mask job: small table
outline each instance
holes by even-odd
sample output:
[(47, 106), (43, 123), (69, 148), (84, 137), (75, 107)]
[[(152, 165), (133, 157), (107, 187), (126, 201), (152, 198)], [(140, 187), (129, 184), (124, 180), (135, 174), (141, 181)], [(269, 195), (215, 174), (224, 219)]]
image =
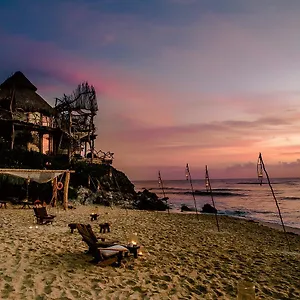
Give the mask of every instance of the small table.
[(100, 229), (100, 233), (104, 232), (102, 233), (110, 232), (110, 223), (101, 223), (103, 224), (99, 224)]
[(0, 208), (3, 208), (1, 207), (6, 208), (7, 208), (7, 201), (0, 201)]
[(95, 213), (91, 213), (93, 214), (90, 214), (91, 218), (91, 221), (96, 220), (97, 220), (97, 218), (99, 215)]
[(140, 246), (138, 245), (132, 245), (130, 244), (125, 247), (129, 250), (129, 252), (134, 254), (134, 258), (137, 258), (138, 256), (138, 249), (140, 249)]
[(25, 209), (27, 205), (27, 208), (31, 208), (30, 205), (33, 205), (33, 202), (26, 201), (22, 201), (21, 204), (23, 204), (22, 209)]

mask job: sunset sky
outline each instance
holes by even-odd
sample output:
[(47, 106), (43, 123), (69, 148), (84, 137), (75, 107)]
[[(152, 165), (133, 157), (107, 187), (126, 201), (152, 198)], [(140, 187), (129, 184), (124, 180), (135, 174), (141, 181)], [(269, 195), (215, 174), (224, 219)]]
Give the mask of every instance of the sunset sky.
[(95, 86), (97, 94), (99, 110), (97, 118), (97, 148), (115, 153), (114, 166), (127, 174), (131, 180), (156, 179), (158, 169), (164, 179), (185, 179), (185, 164), (189, 163), (193, 178), (204, 178), (204, 165), (208, 165), (211, 178), (226, 178), (255, 177), (258, 154), (262, 152), (265, 163), (271, 177), (300, 177), (300, 0), (61, 0), (10, 0), (0, 0), (0, 82), (19, 69), (38, 87), (38, 93), (53, 105), (54, 98), (70, 93), (84, 80)]

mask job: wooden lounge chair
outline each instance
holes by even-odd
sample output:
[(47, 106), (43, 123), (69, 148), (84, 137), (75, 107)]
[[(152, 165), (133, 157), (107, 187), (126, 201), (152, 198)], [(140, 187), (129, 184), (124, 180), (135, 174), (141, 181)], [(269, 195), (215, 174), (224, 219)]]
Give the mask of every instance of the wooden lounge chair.
[(35, 216), (38, 224), (42, 225), (45, 224), (52, 223), (54, 219), (57, 216), (53, 215), (48, 215), (46, 208), (47, 207), (35, 207), (34, 210)]
[(78, 231), (82, 237), (83, 241), (88, 245), (89, 249), (87, 253), (91, 254), (95, 258), (91, 262), (95, 263), (101, 266), (111, 265), (115, 263), (116, 265), (120, 265), (121, 261), (123, 257), (123, 253), (128, 252), (128, 249), (122, 246), (117, 244), (117, 241), (110, 241), (108, 242), (103, 240), (99, 240), (95, 235), (92, 228), (89, 224), (85, 225), (86, 224), (77, 224), (76, 226)]

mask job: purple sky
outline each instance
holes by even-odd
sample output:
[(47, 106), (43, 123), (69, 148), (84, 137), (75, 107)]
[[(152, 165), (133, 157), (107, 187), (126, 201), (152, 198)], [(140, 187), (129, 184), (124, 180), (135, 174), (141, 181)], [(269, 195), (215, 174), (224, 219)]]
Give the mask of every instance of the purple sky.
[(204, 178), (204, 165), (208, 165), (211, 178), (255, 177), (258, 152), (262, 153), (271, 177), (299, 177), (300, 170), (300, 0), (161, 0), (52, 0), (8, 1), (0, 0), (1, 5), (0, 14), (0, 82), (4, 80), (14, 72), (20, 70), (38, 87), (38, 91), (49, 103), (54, 104), (54, 98), (70, 93), (84, 80), (96, 87), (99, 109), (97, 120), (97, 148), (115, 153), (114, 166), (127, 174), (131, 180), (148, 179), (157, 179), (157, 170), (166, 179), (184, 179), (185, 165), (189, 163), (193, 178)]

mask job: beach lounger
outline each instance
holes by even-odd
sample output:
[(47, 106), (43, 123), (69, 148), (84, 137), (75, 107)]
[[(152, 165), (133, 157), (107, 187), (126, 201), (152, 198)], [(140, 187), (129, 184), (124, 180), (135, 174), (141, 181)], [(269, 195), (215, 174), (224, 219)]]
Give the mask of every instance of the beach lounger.
[(88, 245), (89, 249), (87, 253), (91, 254), (95, 258), (91, 262), (95, 263), (101, 266), (110, 265), (115, 263), (118, 265), (120, 265), (124, 253), (128, 252), (127, 248), (117, 244), (118, 241), (109, 241), (99, 240), (95, 235), (92, 228), (89, 224), (85, 225), (86, 224), (77, 224), (76, 226), (78, 231), (82, 237), (82, 240)]
[(78, 231), (82, 237), (82, 240), (88, 245), (89, 249), (89, 253), (93, 252), (93, 249), (96, 248), (101, 248), (99, 247), (105, 248), (111, 246), (112, 246), (118, 243), (118, 241), (105, 241), (105, 239), (103, 238), (98, 238), (94, 233), (90, 224), (76, 224), (76, 227)]
[(45, 224), (52, 223), (53, 221), (56, 216), (54, 215), (48, 215), (46, 208), (47, 207), (35, 207), (33, 208), (34, 210), (35, 216), (38, 224), (42, 225)]

